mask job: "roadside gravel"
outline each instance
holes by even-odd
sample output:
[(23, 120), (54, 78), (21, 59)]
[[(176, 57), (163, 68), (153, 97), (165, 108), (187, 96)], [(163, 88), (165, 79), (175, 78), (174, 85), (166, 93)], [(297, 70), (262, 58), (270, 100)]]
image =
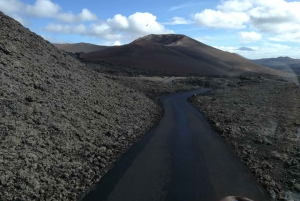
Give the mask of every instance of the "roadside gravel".
[(201, 111), (210, 122), (213, 127), (230, 145), (241, 159), (249, 168), (271, 197), (277, 200), (300, 201), (300, 135), (300, 92), (299, 87), (294, 84), (285, 81), (265, 78), (242, 77), (240, 78), (229, 78), (218, 87), (214, 87), (212, 91), (204, 95), (191, 98), (192, 104)]

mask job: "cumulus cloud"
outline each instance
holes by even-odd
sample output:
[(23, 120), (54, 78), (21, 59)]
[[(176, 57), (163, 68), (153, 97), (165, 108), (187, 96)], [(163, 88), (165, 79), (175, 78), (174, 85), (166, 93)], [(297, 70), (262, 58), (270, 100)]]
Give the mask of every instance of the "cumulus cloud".
[(56, 24), (52, 23), (50, 24), (49, 24), (44, 28), (46, 31), (60, 33), (71, 34), (69, 33), (76, 34), (85, 35), (87, 32), (87, 28), (82, 24), (74, 26), (66, 25)]
[(71, 33), (83, 35), (94, 36), (99, 37), (106, 40), (113, 41), (127, 40), (128, 41), (136, 38), (142, 36), (149, 34), (160, 34), (173, 33), (173, 31), (167, 29), (161, 24), (157, 20), (156, 16), (146, 12), (144, 13), (137, 12), (127, 17), (119, 14), (116, 15), (112, 18), (107, 19), (106, 22), (93, 23), (89, 26), (81, 25), (76, 26), (56, 24), (48, 24), (45, 28), (46, 31), (58, 33)]
[(194, 21), (183, 19), (185, 18), (179, 17), (174, 17), (173, 16), (172, 21), (163, 23), (163, 24), (168, 25), (173, 25), (188, 24), (192, 24), (193, 22)]
[[(273, 39), (279, 41), (285, 39), (290, 42), (297, 41), (298, 43), (298, 36), (300, 32), (300, 1), (294, 1), (290, 2), (286, 0), (222, 0), (215, 10), (207, 9), (195, 14), (194, 17), (195, 21), (201, 26), (212, 28), (242, 29), (247, 28), (255, 28), (258, 32), (270, 34), (280, 35), (280, 37), (274, 37)], [(293, 36), (290, 40), (287, 36)]]
[(24, 7), (24, 4), (18, 0), (0, 0), (0, 10), (5, 13), (8, 14), (14, 14), (19, 11)]
[(20, 20), (22, 14), (23, 15), (29, 17), (46, 18), (50, 18), (58, 20), (62, 22), (72, 23), (97, 20), (97, 16), (87, 9), (86, 8), (82, 9), (81, 13), (75, 15), (71, 13), (63, 12), (61, 7), (58, 4), (54, 3), (50, 0), (36, 0), (34, 4), (32, 5), (24, 3), (19, 0), (0, 0), (0, 8), (4, 13), (8, 14), (14, 18), (14, 19), (18, 20), (18, 18), (13, 16), (18, 16)]
[(242, 32), (238, 33), (240, 34), (241, 41), (244, 42), (254, 42), (260, 40), (262, 37), (262, 35), (258, 33), (252, 31), (250, 32)]
[(78, 15), (75, 15), (71, 13), (59, 13), (55, 18), (60, 21), (70, 23), (82, 22), (87, 21), (92, 21), (97, 20), (97, 16), (87, 9), (84, 8)]
[(88, 35), (92, 35), (95, 36), (100, 37), (107, 40), (126, 40), (128, 41), (136, 38), (142, 36), (149, 34), (158, 34), (173, 33), (173, 31), (165, 28), (162, 24), (158, 22), (156, 17), (150, 13), (144, 12), (146, 13), (137, 12), (127, 17), (119, 14), (118, 14), (111, 18), (107, 19), (107, 21), (103, 23), (95, 23), (91, 25), (91, 29), (89, 30)]
[(107, 21), (107, 22), (111, 27), (116, 29), (123, 30), (128, 29), (130, 25), (129, 24), (127, 17), (120, 15), (122, 14), (119, 14), (115, 15), (111, 20), (110, 17)]
[(300, 26), (300, 15), (299, 11), (300, 7), (300, 2), (292, 2), (288, 3), (288, 2), (276, 0), (278, 1), (273, 4), (262, 3), (253, 7), (248, 13), (251, 18), (251, 24), (258, 29), (264, 32), (278, 33), (287, 32), (293, 32), (299, 30)]
[(83, 8), (85, 9), (82, 9), (82, 11), (78, 16), (78, 18), (82, 21), (93, 21), (97, 19), (97, 16), (87, 9)]
[(246, 24), (250, 19), (248, 15), (242, 12), (224, 12), (217, 10), (205, 9), (203, 12), (195, 14), (194, 18), (197, 24), (208, 27), (213, 28), (224, 28), (239, 29), (246, 28), (245, 22)]
[(88, 31), (85, 35), (88, 35), (98, 37), (105, 40), (113, 41), (118, 40), (122, 40), (124, 37), (119, 30), (113, 28), (108, 25), (109, 24), (103, 23), (99, 23), (101, 24), (93, 24), (91, 25), (89, 30)]
[(137, 12), (134, 14), (129, 16), (128, 19), (130, 26), (127, 30), (130, 32), (140, 34), (138, 35), (143, 34), (143, 35), (153, 33), (159, 34), (168, 33), (172, 33), (172, 31), (167, 29), (161, 24), (156, 21), (157, 19), (158, 18), (150, 13), (144, 12), (146, 13)]
[(61, 9), (59, 5), (52, 2), (50, 1), (52, 0), (38, 0), (33, 4), (35, 5), (27, 5), (25, 6), (25, 10), (28, 15), (43, 18), (50, 18), (57, 15)]

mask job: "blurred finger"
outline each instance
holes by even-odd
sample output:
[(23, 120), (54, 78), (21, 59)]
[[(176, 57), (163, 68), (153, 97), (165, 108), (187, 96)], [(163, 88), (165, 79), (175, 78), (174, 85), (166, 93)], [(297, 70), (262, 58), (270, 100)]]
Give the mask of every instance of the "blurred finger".
[(220, 200), (221, 201), (254, 201), (252, 200), (244, 197), (238, 196), (230, 196), (226, 197)]

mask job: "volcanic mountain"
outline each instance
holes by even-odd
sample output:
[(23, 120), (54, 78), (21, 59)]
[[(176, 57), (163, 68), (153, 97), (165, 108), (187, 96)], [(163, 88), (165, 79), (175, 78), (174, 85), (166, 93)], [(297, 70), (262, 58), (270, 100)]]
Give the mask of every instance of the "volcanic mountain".
[(67, 52), (76, 53), (82, 52), (83, 53), (87, 53), (101, 50), (107, 48), (107, 46), (93, 45), (95, 44), (85, 43), (77, 43), (71, 44), (67, 43), (63, 44), (54, 43), (53, 45), (59, 49), (63, 50)]
[(257, 64), (271, 68), (285, 72), (294, 73), (299, 75), (300, 73), (300, 59), (295, 59), (288, 57), (279, 57), (275, 58), (268, 58), (253, 60), (251, 61)]
[(103, 61), (138, 68), (146, 69), (156, 71), (163, 71), (172, 72), (180, 74), (193, 73), (209, 75), (237, 75), (258, 73), (261, 74), (278, 74), (277, 71), (255, 64), (248, 60), (235, 54), (223, 51), (209, 46), (195, 40), (184, 35), (173, 34), (157, 35), (152, 34), (141, 38), (140, 38), (126, 45), (109, 47), (105, 49), (81, 55), (81, 58), (85, 60), (96, 61)]

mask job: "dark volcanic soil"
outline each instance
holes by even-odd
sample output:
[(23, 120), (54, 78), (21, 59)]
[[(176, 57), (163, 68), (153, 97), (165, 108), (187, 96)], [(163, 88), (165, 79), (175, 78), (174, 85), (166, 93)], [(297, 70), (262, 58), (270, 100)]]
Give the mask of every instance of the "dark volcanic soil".
[(299, 87), (293, 84), (283, 81), (271, 79), (259, 78), (250, 78), (244, 77), (240, 79), (230, 79), (231, 84), (224, 83), (222, 87), (202, 96), (192, 98), (191, 102), (201, 111), (212, 124), (215, 130), (219, 132), (222, 137), (225, 138), (241, 159), (250, 169), (257, 179), (266, 189), (273, 198), (277, 200), (300, 200), (300, 147), (299, 143), (300, 139), (300, 94)]
[(73, 44), (52, 44), (59, 49), (63, 50), (67, 52), (76, 53), (87, 53), (101, 50), (107, 48), (107, 46), (102, 46), (86, 43), (77, 43)]
[(135, 90), (124, 87), (85, 66), (56, 48), (51, 44), (22, 26), (17, 22), (0, 12), (0, 132), (0, 200), (76, 200), (91, 186), (98, 181), (101, 177), (120, 155), (158, 120), (160, 114), (158, 106), (150, 99)]
[(251, 75), (259, 73), (260, 74), (277, 75), (282, 74), (282, 72), (258, 65), (238, 55), (216, 49), (186, 36), (174, 34), (166, 34), (158, 35), (152, 34), (138, 39), (128, 44), (120, 46), (112, 46), (102, 50), (79, 55), (84, 61), (92, 61), (105, 62), (117, 65), (122, 65), (147, 70), (166, 72), (166, 71), (178, 74), (185, 75), (192, 73), (200, 75)]

